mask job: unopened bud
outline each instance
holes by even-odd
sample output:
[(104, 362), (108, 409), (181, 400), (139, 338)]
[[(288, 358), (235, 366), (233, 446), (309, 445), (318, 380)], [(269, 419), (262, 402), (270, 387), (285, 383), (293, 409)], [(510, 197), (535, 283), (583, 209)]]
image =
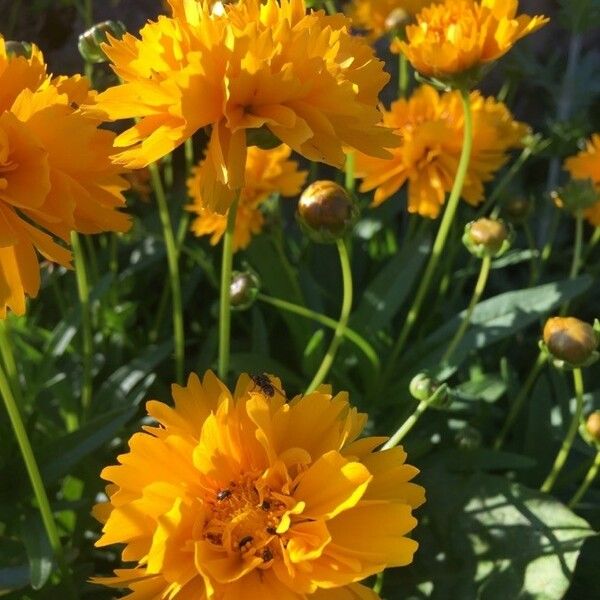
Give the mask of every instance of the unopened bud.
[(27, 59), (31, 58), (32, 54), (32, 46), (30, 43), (23, 41), (5, 41), (5, 48), (6, 54), (10, 57), (23, 57)]
[(600, 410), (596, 410), (588, 416), (585, 425), (587, 434), (592, 441), (596, 443), (600, 444)]
[(503, 209), (503, 213), (512, 223), (519, 224), (527, 220), (531, 213), (533, 208), (533, 203), (527, 198), (523, 196), (517, 196), (511, 198), (505, 202)]
[(230, 287), (230, 300), (232, 310), (242, 311), (246, 310), (252, 306), (256, 299), (260, 290), (260, 281), (257, 275), (251, 271), (245, 271), (241, 272), (233, 271)]
[(303, 191), (298, 204), (297, 218), (303, 230), (314, 241), (320, 243), (332, 243), (341, 238), (348, 233), (354, 224), (358, 215), (358, 209), (355, 202), (345, 189), (333, 181), (324, 180), (312, 183)]
[(594, 326), (573, 317), (552, 317), (544, 325), (542, 349), (549, 353), (554, 360), (554, 364), (559, 368), (578, 368), (592, 364), (599, 356), (597, 351), (599, 339), (598, 322)]
[(463, 242), (469, 251), (477, 257), (482, 258), (485, 256), (498, 257), (510, 248), (510, 238), (509, 233), (504, 223), (500, 220), (496, 220), (485, 218), (481, 218), (466, 225), (463, 237)]
[(86, 62), (91, 63), (102, 63), (108, 60), (101, 46), (104, 43), (106, 43), (108, 34), (117, 39), (122, 38), (126, 31), (124, 24), (119, 21), (114, 21), (108, 20), (95, 25), (83, 33), (79, 36), (78, 45), (79, 52)]
[(417, 400), (428, 403), (431, 408), (443, 408), (447, 406), (449, 401), (448, 386), (444, 383), (440, 384), (427, 373), (419, 373), (413, 377), (409, 385), (409, 390), (412, 396)]

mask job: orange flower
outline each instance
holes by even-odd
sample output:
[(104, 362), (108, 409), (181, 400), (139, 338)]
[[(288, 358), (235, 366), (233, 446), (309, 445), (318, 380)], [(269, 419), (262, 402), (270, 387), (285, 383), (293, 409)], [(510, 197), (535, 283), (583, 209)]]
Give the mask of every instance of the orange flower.
[(287, 402), (278, 379), (264, 375), (252, 378), (242, 374), (233, 394), (209, 371), (202, 380), (191, 374), (186, 387), (173, 386), (174, 408), (155, 401), (147, 403), (148, 413), (160, 423), (157, 427), (147, 426), (131, 438), (128, 453), (119, 456), (119, 465), (105, 468), (101, 476), (108, 481), (109, 502), (95, 507), (95, 515), (104, 523), (103, 534), (95, 545), (124, 544), (123, 559), (137, 564), (117, 572), (114, 578), (98, 578), (96, 583), (132, 589), (129, 598), (138, 600), (204, 598), (211, 600), (241, 599), (248, 600), (377, 600), (377, 594), (357, 582), (388, 567), (410, 564), (418, 544), (405, 536), (417, 525), (411, 511), (424, 502), (424, 489), (410, 482), (419, 471), (405, 463), (406, 453), (400, 448), (373, 452), (386, 438), (358, 438), (367, 418), (349, 405), (346, 392), (333, 396), (327, 386)]
[[(573, 179), (591, 180), (600, 194), (600, 134), (597, 133), (592, 135), (591, 139), (587, 142), (585, 150), (572, 157), (568, 158), (565, 162), (564, 168), (568, 171)], [(597, 227), (600, 227), (600, 201), (587, 208), (584, 211), (584, 215), (591, 224)]]
[(518, 0), (445, 0), (445, 2), (424, 8), (416, 17), (417, 23), (406, 27), (407, 41), (395, 40), (391, 47), (392, 51), (405, 54), (415, 69), (425, 76), (441, 79), (445, 79), (496, 60), (508, 52), (518, 40), (542, 27), (550, 20), (542, 16), (529, 17), (525, 15), (517, 16)]
[[(261, 232), (264, 222), (260, 207), (271, 194), (278, 193), (284, 196), (295, 196), (300, 192), (307, 176), (307, 171), (298, 171), (296, 161), (288, 160), (292, 150), (283, 144), (275, 149), (263, 150), (254, 146), (248, 148), (245, 172), (245, 184), (240, 197), (233, 238), (234, 251), (246, 248), (250, 243), (252, 236)], [(202, 161), (193, 171), (188, 181), (188, 191), (194, 202), (188, 209), (198, 215), (192, 225), (192, 230), (197, 236), (211, 235), (210, 243), (215, 246), (220, 240), (225, 232), (227, 224), (227, 215), (222, 215), (206, 207), (202, 194), (204, 189), (203, 182), (205, 161)]]
[[(417, 89), (410, 99), (394, 102), (389, 112), (384, 113), (384, 123), (397, 131), (403, 143), (392, 151), (392, 160), (376, 159), (362, 155), (357, 155), (356, 166), (357, 177), (364, 178), (359, 191), (366, 192), (375, 189), (373, 205), (379, 205), (408, 182), (408, 211), (432, 218), (437, 217), (453, 184), (461, 153), (464, 119), (459, 92), (438, 93), (432, 86), (424, 85)], [(505, 105), (490, 98), (485, 99), (476, 91), (470, 95), (473, 118), (473, 148), (462, 196), (469, 204), (476, 205), (484, 199), (484, 183), (491, 180), (494, 174), (507, 160), (509, 150), (520, 146), (521, 140), (530, 130), (525, 124), (515, 121)]]
[(254, 145), (253, 135), (266, 131), (307, 158), (339, 166), (344, 162), (343, 145), (377, 156), (388, 156), (382, 148), (394, 145), (393, 134), (380, 126), (381, 116), (376, 106), (378, 94), (389, 78), (367, 44), (349, 33), (349, 22), (341, 15), (327, 16), (321, 11), (306, 14), (304, 0), (242, 0), (235, 4), (215, 4), (212, 12), (208, 3), (171, 2), (175, 18), (160, 17), (158, 21), (147, 24), (140, 32), (141, 40), (127, 34), (120, 42), (114, 39), (104, 49), (124, 83), (100, 94), (90, 112), (112, 120), (139, 117), (140, 121), (117, 138), (116, 145), (123, 150), (115, 157), (119, 163), (134, 168), (142, 167), (166, 155), (200, 128), (210, 126), (211, 136), (206, 157), (203, 197), (212, 209), (224, 214), (229, 206), (231, 192), (243, 188), (247, 145)]
[(400, 22), (413, 18), (421, 9), (440, 0), (353, 0), (347, 6), (346, 12), (355, 27), (366, 30), (370, 35), (370, 39), (377, 39), (395, 30)]
[(40, 286), (40, 275), (36, 250), (47, 259), (69, 267), (71, 257), (70, 252), (57, 242), (56, 237), (68, 244), (71, 232), (94, 233), (105, 231), (126, 231), (130, 225), (127, 217), (116, 210), (125, 203), (121, 192), (128, 186), (120, 174), (121, 170), (110, 161), (114, 134), (97, 128), (101, 121), (85, 117), (76, 105), (90, 99), (88, 82), (79, 76), (50, 79), (46, 74), (43, 56), (34, 46), (31, 58), (8, 56), (4, 41), (0, 38), (0, 318), (5, 318), (7, 307), (19, 315), (25, 313), (25, 296), (36, 297)]

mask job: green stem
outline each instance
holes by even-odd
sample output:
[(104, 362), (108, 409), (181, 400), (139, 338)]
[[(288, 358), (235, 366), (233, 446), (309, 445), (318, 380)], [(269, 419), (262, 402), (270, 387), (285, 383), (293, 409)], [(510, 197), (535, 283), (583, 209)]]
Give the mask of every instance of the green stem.
[(8, 330), (8, 321), (0, 321), (0, 352), (5, 365), (9, 381), (18, 406), (23, 406), (23, 400), (20, 381), (17, 368), (12, 349), (10, 338), (10, 333)]
[[(10, 419), (13, 430), (21, 452), (34, 493), (49, 542), (57, 561), (69, 598), (77, 598), (74, 587), (61, 543), (57, 525), (54, 519), (50, 504), (42, 479), (38, 465), (17, 404), (3, 367), (0, 364), (0, 392)], [(7, 340), (3, 339), (1, 343), (5, 344)]]
[(172, 300), (172, 312), (174, 343), (175, 365), (176, 383), (183, 383), (184, 373), (184, 343), (183, 309), (178, 257), (178, 252), (165, 193), (162, 181), (157, 164), (153, 162), (149, 167), (153, 189), (156, 197), (166, 250)]
[(456, 332), (451, 342), (441, 360), (441, 364), (447, 364), (449, 360), (460, 343), (468, 329), (473, 312), (481, 297), (485, 289), (489, 275), (491, 266), (491, 255), (486, 255), (481, 262), (481, 266), (478, 278), (469, 304), (464, 317), (459, 328)]
[(344, 336), (352, 307), (353, 288), (351, 267), (348, 252), (344, 240), (342, 239), (336, 241), (339, 254), (343, 280), (343, 298), (341, 311), (339, 320), (329, 347), (322, 361), (320, 366), (308, 387), (306, 393), (310, 393), (323, 383), (334, 361), (337, 351)]
[(576, 408), (574, 413), (566, 436), (557, 455), (552, 468), (546, 479), (540, 489), (543, 492), (549, 493), (553, 488), (560, 473), (565, 463), (577, 433), (581, 417), (583, 406), (584, 387), (582, 373), (581, 369), (577, 368), (573, 370), (573, 379), (576, 398)]
[(355, 155), (354, 151), (350, 151), (346, 154), (345, 173), (345, 187), (348, 192), (353, 192), (355, 188)]
[(337, 13), (338, 12), (334, 0), (324, 0), (323, 4), (326, 10), (329, 15), (333, 15)]
[(82, 349), (83, 369), (82, 392), (81, 398), (82, 410), (82, 421), (87, 420), (91, 408), (92, 396), (93, 337), (91, 311), (88, 282), (85, 258), (78, 233), (72, 231), (71, 238), (71, 243), (73, 250), (75, 271), (79, 300), (81, 308), (81, 318), (83, 345)]
[(231, 312), (230, 299), (230, 289), (232, 272), (233, 254), (233, 240), (239, 197), (239, 193), (228, 210), (227, 223), (227, 227), (223, 241), (222, 267), (221, 272), (220, 295), (219, 328), (219, 342), (218, 373), (220, 378), (225, 381), (229, 371), (230, 349)]
[(546, 354), (540, 352), (537, 358), (527, 377), (523, 386), (511, 406), (508, 416), (494, 444), (494, 449), (499, 450), (505, 441), (507, 435), (514, 423), (522, 408), (523, 404), (529, 393), (547, 359)]
[(430, 402), (429, 399), (420, 401), (413, 413), (404, 422), (399, 428), (382, 447), (382, 450), (386, 450), (397, 446), (410, 431), (414, 426), (429, 406)]
[(473, 138), (473, 128), (469, 92), (461, 89), (461, 96), (464, 113), (464, 127), (463, 144), (459, 163), (456, 175), (444, 215), (434, 243), (430, 257), (415, 298), (406, 318), (399, 336), (391, 353), (387, 367), (382, 378), (382, 386), (386, 383), (393, 372), (395, 365), (416, 322), (444, 249), (449, 232), (457, 210), (468, 168), (471, 154)]
[(533, 287), (537, 279), (537, 263), (538, 259), (537, 250), (537, 245), (532, 231), (530, 226), (528, 222), (523, 223), (523, 228), (529, 247), (532, 252), (531, 260), (529, 261), (530, 265), (530, 276), (529, 287)]
[(408, 94), (409, 82), (409, 67), (407, 58), (404, 54), (400, 53), (399, 55), (398, 72), (398, 90), (399, 98), (407, 98)]
[[(307, 308), (284, 300), (272, 297), (259, 293), (257, 297), (260, 301), (264, 302), (278, 308), (314, 321), (335, 330), (338, 325), (338, 321)], [(379, 371), (380, 365), (379, 358), (375, 350), (365, 339), (352, 329), (346, 328), (343, 334), (347, 339), (355, 344), (365, 355), (376, 371)]]
[(575, 236), (574, 251), (572, 263), (569, 276), (570, 280), (576, 278), (580, 268), (581, 262), (583, 243), (583, 210), (578, 210), (575, 216), (576, 220), (576, 229)]
[(578, 504), (587, 491), (597, 475), (600, 468), (600, 450), (598, 450), (595, 457), (594, 461), (590, 467), (582, 483), (569, 502), (567, 507), (572, 508)]

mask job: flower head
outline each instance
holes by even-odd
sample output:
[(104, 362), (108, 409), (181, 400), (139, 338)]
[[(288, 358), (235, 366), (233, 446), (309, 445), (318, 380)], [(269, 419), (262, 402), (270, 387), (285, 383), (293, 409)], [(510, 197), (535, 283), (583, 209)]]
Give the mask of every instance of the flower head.
[[(307, 172), (298, 170), (297, 162), (289, 159), (292, 150), (283, 144), (273, 150), (264, 150), (254, 146), (248, 148), (245, 170), (245, 186), (241, 191), (233, 238), (234, 251), (246, 248), (254, 235), (261, 232), (264, 222), (264, 218), (260, 208), (264, 201), (273, 193), (278, 193), (284, 196), (294, 196), (299, 193), (307, 177)], [(207, 173), (207, 164), (205, 159), (193, 171), (188, 181), (188, 191), (194, 202), (187, 208), (198, 215), (192, 224), (192, 230), (197, 236), (211, 235), (210, 243), (215, 246), (224, 234), (227, 224), (227, 215), (219, 214), (210, 208), (210, 202), (205, 201), (203, 194), (206, 190), (204, 183)], [(235, 192), (227, 189), (227, 195), (232, 196), (228, 203), (232, 203)]]
[(123, 150), (115, 157), (120, 163), (133, 168), (143, 167), (167, 154), (200, 128), (210, 126), (210, 139), (206, 159), (203, 198), (215, 210), (223, 214), (229, 206), (231, 191), (243, 188), (248, 134), (266, 128), (278, 139), (309, 159), (341, 167), (344, 160), (344, 145), (375, 156), (388, 156), (384, 148), (394, 145), (393, 133), (379, 126), (381, 116), (376, 106), (378, 94), (389, 78), (370, 47), (362, 40), (349, 34), (349, 21), (342, 15), (327, 16), (321, 11), (306, 14), (304, 0), (242, 0), (235, 4), (218, 4), (220, 10), (212, 9), (208, 3), (173, 2), (174, 16), (149, 23), (140, 31), (140, 40), (128, 34), (120, 41), (112, 39), (104, 49), (124, 83), (102, 93), (88, 110), (112, 120), (139, 117), (139, 122), (118, 137), (115, 144)]
[[(588, 142), (585, 149), (576, 155), (567, 159), (564, 166), (574, 180), (591, 180), (599, 194), (600, 192), (600, 134), (594, 134)], [(600, 226), (600, 201), (599, 201), (584, 209), (584, 215), (591, 224), (597, 227)]]
[(518, 40), (538, 29), (548, 22), (548, 18), (541, 16), (530, 17), (525, 15), (517, 16), (518, 0), (447, 0), (425, 8), (416, 17), (416, 24), (407, 26), (406, 31), (407, 41), (397, 40), (392, 44), (392, 51), (404, 53), (417, 71), (426, 76), (444, 80), (494, 61), (507, 53)]
[[(379, 205), (408, 182), (408, 211), (432, 218), (437, 217), (444, 202), (446, 193), (450, 191), (459, 164), (464, 124), (464, 119), (458, 91), (440, 93), (430, 86), (424, 85), (417, 89), (410, 99), (394, 102), (389, 112), (384, 112), (384, 121), (387, 126), (395, 129), (402, 141), (400, 146), (391, 150), (393, 157), (389, 160), (377, 159), (362, 155), (357, 156), (357, 176), (364, 178), (360, 190), (364, 192), (375, 189), (374, 204)], [(484, 198), (484, 183), (492, 179), (494, 174), (507, 160), (509, 150), (520, 146), (521, 140), (528, 131), (527, 125), (514, 120), (506, 105), (491, 98), (484, 98), (477, 92), (472, 92), (470, 98), (473, 115), (474, 138), (472, 154), (462, 196), (469, 204), (478, 205)]]
[(347, 14), (352, 21), (353, 26), (367, 31), (371, 39), (380, 38), (396, 29), (399, 21), (403, 22), (414, 17), (422, 8), (441, 0), (352, 0), (347, 7)]
[(546, 321), (543, 331), (542, 349), (554, 359), (555, 366), (560, 367), (575, 368), (587, 366), (598, 359), (598, 348), (600, 341), (600, 334), (598, 330), (600, 326), (597, 322), (592, 325), (573, 317), (552, 317)]
[(174, 408), (153, 400), (147, 406), (149, 414), (160, 423), (132, 436), (127, 453), (119, 456), (119, 465), (105, 468), (101, 476), (110, 482), (107, 490), (109, 502), (95, 508), (95, 515), (104, 523), (103, 534), (96, 545), (124, 544), (123, 559), (137, 565), (116, 572), (116, 577), (97, 579), (98, 583), (131, 589), (136, 600), (200, 598), (215, 599), (280, 600), (377, 599), (372, 591), (356, 582), (389, 566), (410, 564), (418, 543), (405, 536), (417, 525), (411, 510), (424, 502), (424, 489), (410, 482), (418, 470), (404, 463), (406, 455), (401, 448), (373, 452), (386, 438), (358, 438), (367, 418), (349, 405), (346, 393), (333, 396), (326, 387), (287, 402), (278, 379), (265, 375), (240, 377), (233, 394), (209, 371), (202, 380), (191, 374), (186, 387), (173, 386)]
[(17, 314), (25, 313), (25, 296), (35, 297), (41, 284), (36, 250), (47, 259), (66, 266), (70, 265), (70, 253), (56, 238), (68, 244), (70, 232), (94, 233), (105, 231), (126, 231), (129, 226), (128, 218), (116, 210), (124, 204), (122, 192), (127, 186), (120, 169), (110, 161), (114, 133), (98, 129), (101, 121), (84, 116), (77, 106), (91, 98), (87, 81), (80, 76), (51, 78), (47, 77), (43, 57), (34, 46), (30, 57), (8, 55), (4, 41), (0, 37), (0, 238), (0, 317), (4, 318), (8, 307)]

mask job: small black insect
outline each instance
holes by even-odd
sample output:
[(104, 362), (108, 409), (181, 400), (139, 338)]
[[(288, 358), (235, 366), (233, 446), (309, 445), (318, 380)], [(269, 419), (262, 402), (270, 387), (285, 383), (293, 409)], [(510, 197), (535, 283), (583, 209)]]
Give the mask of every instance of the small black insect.
[(266, 530), (267, 533), (271, 535), (275, 535), (276, 533), (276, 528), (274, 527), (267, 527)]
[(229, 489), (222, 489), (217, 492), (216, 497), (217, 500), (220, 501), (226, 500), (227, 498), (231, 497), (232, 493)]
[(275, 393), (276, 389), (272, 383), (267, 375), (263, 373), (264, 374), (259, 375), (255, 375), (251, 376), (254, 383), (265, 395), (269, 397), (273, 397)]
[(272, 551), (268, 548), (265, 548), (262, 553), (261, 556), (264, 562), (268, 562), (273, 559), (273, 555)]
[(271, 504), (268, 500), (264, 500), (261, 504), (260, 507), (263, 511), (267, 511), (270, 510), (271, 506)]
[(246, 536), (242, 538), (239, 543), (239, 548), (242, 549), (253, 541), (253, 537), (251, 536)]

